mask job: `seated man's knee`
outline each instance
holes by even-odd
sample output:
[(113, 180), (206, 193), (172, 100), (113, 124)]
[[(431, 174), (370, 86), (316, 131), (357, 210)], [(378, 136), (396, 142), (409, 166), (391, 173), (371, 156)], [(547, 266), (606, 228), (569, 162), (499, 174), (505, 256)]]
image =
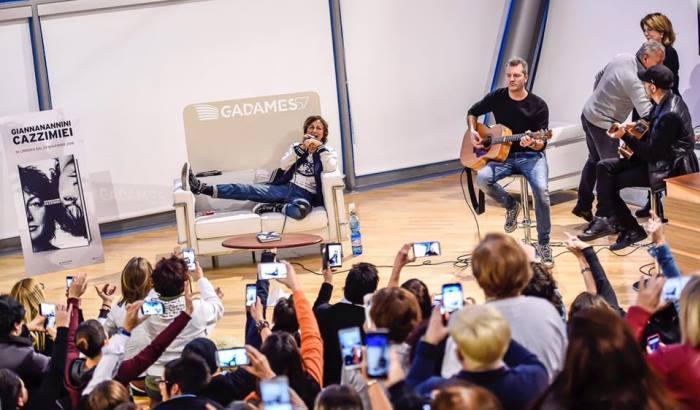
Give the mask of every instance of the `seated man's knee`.
[(477, 172), (476, 180), (477, 186), (482, 187), (486, 187), (490, 186), (494, 184), (493, 173), (491, 169), (486, 166)]

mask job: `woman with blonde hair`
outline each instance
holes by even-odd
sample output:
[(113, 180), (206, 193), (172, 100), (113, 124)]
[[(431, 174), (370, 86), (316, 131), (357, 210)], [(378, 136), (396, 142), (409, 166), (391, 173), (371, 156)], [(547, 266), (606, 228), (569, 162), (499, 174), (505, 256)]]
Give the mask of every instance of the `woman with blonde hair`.
[(127, 262), (122, 271), (121, 278), (121, 297), (116, 305), (112, 306), (112, 296), (114, 292), (114, 286), (106, 285), (101, 288), (96, 287), (98, 295), (102, 300), (102, 311), (108, 311), (105, 319), (99, 319), (102, 323), (108, 335), (113, 335), (119, 328), (123, 326), (126, 313), (126, 306), (139, 300), (144, 300), (152, 289), (151, 276), (153, 269), (149, 261), (142, 257), (133, 257)]
[[(30, 333), (23, 336), (31, 336), (34, 348), (36, 352), (51, 356), (53, 348), (53, 342), (44, 332), (33, 329), (32, 323), (40, 313), (40, 304), (45, 302), (44, 289), (43, 284), (33, 278), (24, 278), (17, 282), (11, 289), (10, 295), (20, 303), (24, 308), (25, 312), (24, 323)], [(46, 329), (51, 333), (53, 330)]]

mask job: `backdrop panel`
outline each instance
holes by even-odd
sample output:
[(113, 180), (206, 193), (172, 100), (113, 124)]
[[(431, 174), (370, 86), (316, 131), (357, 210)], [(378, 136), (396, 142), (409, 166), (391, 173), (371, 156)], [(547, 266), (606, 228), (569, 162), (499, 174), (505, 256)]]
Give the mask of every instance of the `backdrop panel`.
[(466, 110), (488, 90), (501, 38), (501, 25), (505, 17), (507, 2), (503, 0), (443, 0), (438, 2), (427, 0), (388, 0), (379, 2), (367, 0), (342, 0), (341, 10), (353, 135), (356, 175), (364, 175), (457, 159), (466, 123)]
[[(0, 116), (12, 115), (19, 113), (38, 110), (38, 102), (35, 83), (34, 70), (28, 21), (24, 19), (0, 23), (0, 53), (3, 57), (3, 61), (0, 65), (0, 96)], [(12, 189), (8, 182), (9, 176), (5, 165), (0, 165), (0, 239), (18, 236), (18, 229), (13, 200)], [(0, 158), (3, 158), (4, 145), (0, 144)]]
[[(172, 209), (172, 183), (187, 157), (183, 124), (183, 110), (191, 104), (301, 92), (317, 92), (321, 103), (321, 112), (330, 122), (330, 145), (340, 147), (335, 79), (328, 2), (323, 0), (306, 0), (293, 2), (229, 0), (181, 2), (46, 17), (42, 19), (47, 61), (54, 107), (63, 108), (81, 117), (89, 155), (86, 159), (92, 171), (99, 221), (103, 222), (154, 213)], [(234, 161), (268, 148), (264, 143), (256, 144), (257, 135), (250, 135), (245, 146), (213, 146), (210, 150), (226, 150)]]

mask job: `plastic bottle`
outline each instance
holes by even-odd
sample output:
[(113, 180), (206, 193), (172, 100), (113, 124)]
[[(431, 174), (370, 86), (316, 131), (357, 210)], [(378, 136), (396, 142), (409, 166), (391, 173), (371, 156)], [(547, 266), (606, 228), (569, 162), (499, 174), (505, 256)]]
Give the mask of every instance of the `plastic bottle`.
[(351, 233), (351, 239), (352, 251), (353, 255), (362, 255), (362, 244), (361, 239), (360, 224), (359, 219), (356, 212), (355, 204), (351, 203), (349, 206), (349, 222)]

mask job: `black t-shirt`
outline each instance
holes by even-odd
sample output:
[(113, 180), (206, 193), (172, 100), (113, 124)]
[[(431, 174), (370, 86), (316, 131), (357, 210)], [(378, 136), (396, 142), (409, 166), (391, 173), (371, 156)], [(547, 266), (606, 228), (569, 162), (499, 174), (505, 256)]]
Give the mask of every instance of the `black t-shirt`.
[[(477, 117), (490, 112), (494, 115), (496, 123), (501, 124), (511, 129), (514, 134), (523, 133), (529, 130), (536, 131), (548, 128), (548, 122), (549, 116), (548, 107), (543, 99), (530, 92), (525, 99), (518, 101), (514, 100), (509, 96), (507, 88), (500, 88), (486, 95), (483, 99), (476, 103), (468, 110), (468, 114)], [(536, 151), (529, 148), (523, 148), (517, 143), (513, 143), (509, 152)]]

